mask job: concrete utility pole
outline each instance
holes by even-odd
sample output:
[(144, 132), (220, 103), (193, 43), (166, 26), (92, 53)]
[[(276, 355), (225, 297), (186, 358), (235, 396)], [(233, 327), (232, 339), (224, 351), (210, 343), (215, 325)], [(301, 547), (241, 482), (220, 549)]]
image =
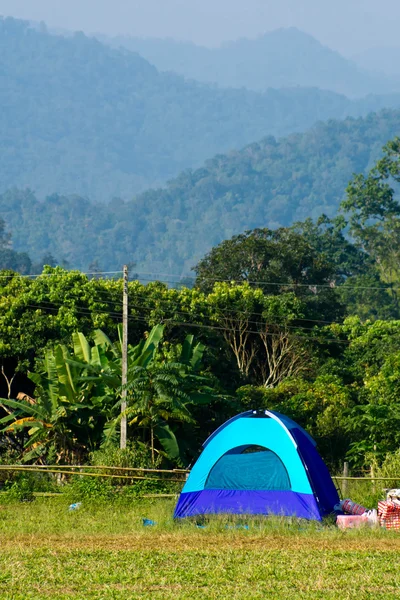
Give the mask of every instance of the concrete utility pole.
[[(124, 265), (123, 270), (123, 321), (122, 344), (122, 378), (121, 382), (122, 386), (122, 394), (121, 413), (125, 413), (127, 406), (127, 400), (126, 402), (127, 392), (126, 388), (127, 382), (127, 358), (128, 336), (128, 269), (127, 265)], [(122, 416), (121, 420), (120, 437), (120, 448), (125, 450), (127, 441), (127, 421), (126, 416)]]

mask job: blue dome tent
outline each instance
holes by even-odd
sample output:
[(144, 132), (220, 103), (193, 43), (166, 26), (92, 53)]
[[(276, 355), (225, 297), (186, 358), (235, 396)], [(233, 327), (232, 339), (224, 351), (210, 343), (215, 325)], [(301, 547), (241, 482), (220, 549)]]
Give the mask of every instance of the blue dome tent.
[(339, 497), (328, 470), (317, 450), (315, 442), (306, 431), (289, 418), (275, 411), (246, 411), (233, 417), (215, 431), (203, 444), (203, 451), (192, 469), (179, 498), (174, 514), (175, 518), (217, 513), (244, 514), (282, 515), (317, 520), (333, 512), (335, 504), (339, 503)]

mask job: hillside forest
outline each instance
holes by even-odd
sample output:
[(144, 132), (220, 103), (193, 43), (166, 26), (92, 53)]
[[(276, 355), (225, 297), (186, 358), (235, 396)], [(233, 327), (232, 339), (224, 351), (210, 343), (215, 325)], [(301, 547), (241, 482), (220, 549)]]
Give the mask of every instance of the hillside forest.
[[(355, 471), (389, 467), (399, 443), (400, 322), (398, 241), (400, 209), (395, 190), (400, 180), (400, 138), (395, 138), (385, 146), (384, 154), (367, 174), (358, 174), (350, 181), (342, 206), (343, 216), (298, 222), (289, 227), (253, 229), (227, 239), (210, 250), (196, 265), (194, 286), (172, 287), (158, 281), (146, 283), (135, 280), (129, 283), (128, 407), (126, 412), (130, 450), (136, 464), (186, 466), (196, 457), (205, 438), (225, 419), (244, 409), (273, 408), (295, 419), (312, 434), (331, 469), (338, 469), (346, 458)], [(0, 318), (1, 392), (1, 460), (67, 464), (92, 460), (95, 453), (117, 447), (121, 413), (121, 355), (120, 334), (122, 281), (118, 273), (113, 277), (46, 266), (42, 274), (31, 278), (6, 269), (1, 272)]]
[(191, 269), (212, 247), (241, 232), (259, 227), (286, 227), (310, 217), (317, 220), (323, 213), (332, 218), (337, 214), (348, 182), (354, 173), (366, 173), (382, 155), (382, 146), (400, 131), (400, 111), (385, 110), (364, 118), (320, 123), (307, 132), (278, 140), (271, 136), (226, 155), (219, 155), (207, 161), (201, 169), (186, 171), (163, 188), (146, 192), (127, 202), (117, 199), (101, 205), (79, 196), (50, 195), (43, 201), (31, 190), (11, 189), (0, 195), (0, 213), (12, 235), (12, 248), (19, 253), (27, 252), (36, 267), (31, 272), (36, 274), (43, 264), (58, 264), (87, 271), (119, 269), (125, 263), (135, 263), (137, 272), (148, 278), (155, 273), (169, 276), (171, 281), (192, 275)]
[[(242, 86), (236, 89), (202, 83), (175, 73), (160, 71), (140, 55), (123, 48), (115, 49), (81, 33), (63, 36), (50, 34), (45, 27), (33, 27), (29, 23), (9, 18), (0, 18), (0, 154), (0, 193), (12, 187), (31, 188), (41, 201), (47, 194), (78, 195), (95, 203), (111, 201), (115, 197), (129, 200), (140, 191), (163, 184), (188, 168), (196, 168), (213, 155), (239, 148), (267, 135), (282, 136), (305, 130), (319, 120), (362, 116), (382, 108), (400, 107), (400, 90), (370, 89), (355, 99), (306, 83), (274, 87), (273, 81), (262, 91), (253, 91)], [(328, 62), (323, 68), (330, 71)]]

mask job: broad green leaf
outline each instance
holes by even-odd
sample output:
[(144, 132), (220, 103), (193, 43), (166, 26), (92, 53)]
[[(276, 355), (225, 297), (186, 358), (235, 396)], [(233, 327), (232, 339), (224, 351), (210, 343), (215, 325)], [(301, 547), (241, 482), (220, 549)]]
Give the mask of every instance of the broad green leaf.
[(192, 335), (188, 335), (185, 339), (182, 346), (182, 350), (180, 356), (181, 363), (182, 362), (188, 364), (190, 361), (192, 355), (194, 336)]
[(40, 407), (36, 405), (32, 405), (18, 401), (9, 399), (1, 399), (1, 403), (10, 408), (12, 408), (20, 411), (34, 416), (37, 415), (41, 415)]
[(109, 338), (102, 330), (98, 329), (94, 331), (94, 343), (99, 346), (103, 346), (107, 348), (113, 348), (113, 344)]
[(175, 460), (180, 457), (180, 452), (178, 442), (174, 433), (166, 423), (158, 423), (154, 428), (154, 433), (164, 449), (167, 455), (170, 459)]
[(70, 356), (66, 347), (58, 346), (55, 351), (55, 357), (58, 376), (59, 382), (62, 386), (59, 390), (60, 395), (64, 395), (72, 402), (76, 393), (73, 379), (70, 366), (67, 361), (67, 357)]
[(153, 346), (155, 350), (158, 346), (163, 336), (164, 330), (164, 325), (159, 324), (153, 327), (144, 345), (144, 349), (142, 350), (146, 351), (151, 346)]
[(78, 359), (90, 364), (91, 360), (91, 352), (89, 343), (83, 333), (79, 332), (77, 333), (73, 333), (72, 338), (73, 339), (74, 353)]
[(199, 366), (203, 358), (203, 356), (205, 349), (206, 348), (204, 344), (200, 343), (198, 343), (195, 347), (193, 351), (193, 355), (191, 360), (190, 363), (193, 369), (196, 370)]
[(101, 351), (99, 346), (94, 346), (91, 351), (91, 363), (92, 365), (98, 367), (100, 370), (102, 367), (101, 359), (100, 355), (100, 351)]
[(49, 395), (50, 400), (54, 408), (56, 407), (59, 395), (59, 387), (57, 369), (56, 364), (56, 360), (54, 354), (51, 350), (47, 350), (45, 354), (45, 359), (44, 359), (47, 376), (47, 388)]

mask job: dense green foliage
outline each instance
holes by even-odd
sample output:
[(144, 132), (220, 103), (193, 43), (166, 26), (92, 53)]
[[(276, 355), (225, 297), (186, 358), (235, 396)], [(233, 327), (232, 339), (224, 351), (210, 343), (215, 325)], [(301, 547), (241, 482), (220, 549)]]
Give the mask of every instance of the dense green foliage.
[(124, 50), (115, 50), (80, 33), (68, 38), (53, 36), (30, 27), (27, 23), (11, 19), (0, 19), (0, 150), (2, 158), (0, 166), (1, 193), (12, 186), (31, 187), (41, 196), (52, 193), (77, 194), (102, 202), (118, 197), (131, 198), (133, 194), (147, 187), (165, 182), (185, 168), (197, 166), (213, 154), (236, 148), (268, 134), (282, 135), (308, 127), (318, 119), (341, 118), (350, 114), (359, 115), (383, 106), (399, 106), (399, 98), (370, 98), (355, 102), (331, 92), (311, 89), (270, 90), (262, 94), (246, 90), (225, 90), (192, 81), (171, 73), (160, 73), (148, 62), (137, 54)]
[(198, 170), (184, 172), (164, 189), (144, 193), (127, 203), (117, 200), (102, 206), (81, 198), (52, 195), (41, 203), (32, 192), (12, 190), (0, 196), (0, 212), (13, 234), (13, 243), (15, 250), (28, 252), (34, 262), (43, 264), (43, 255), (50, 253), (60, 263), (63, 259), (73, 268), (92, 270), (93, 263), (102, 270), (116, 270), (127, 262), (136, 262), (138, 272), (186, 274), (211, 247), (247, 229), (268, 227), (272, 229), (311, 217), (316, 218), (323, 213), (334, 216), (345, 193), (346, 185), (354, 172), (365, 173), (380, 156), (383, 144), (400, 131), (400, 111), (384, 111), (362, 119), (348, 119), (320, 124), (304, 134), (296, 134), (279, 141), (270, 137), (236, 152), (215, 157)]
[(224, 43), (221, 47), (209, 49), (187, 42), (180, 42), (170, 39), (137, 38), (126, 36), (118, 36), (114, 38), (99, 38), (115, 47), (123, 47), (137, 52), (162, 71), (173, 71), (190, 78), (205, 82), (213, 82), (225, 87), (247, 88), (260, 91), (270, 87), (277, 88), (291, 86), (308, 86), (331, 90), (351, 96), (358, 96), (400, 88), (399, 77), (391, 78), (376, 74), (385, 70), (385, 61), (373, 67), (374, 75), (357, 67), (354, 63), (323, 45), (311, 36), (295, 28), (270, 31), (254, 40), (242, 38), (234, 42)]
[[(296, 419), (315, 437), (327, 462), (337, 468), (346, 456), (355, 468), (382, 462), (386, 454), (399, 446), (398, 390), (400, 378), (400, 320), (361, 321), (357, 316), (342, 318), (357, 305), (357, 278), (373, 273), (376, 285), (386, 294), (387, 308), (398, 318), (394, 287), (385, 292), (377, 263), (365, 258), (365, 272), (344, 279), (342, 263), (335, 263), (311, 246), (310, 237), (288, 230), (287, 250), (297, 238), (298, 252), (314, 257), (311, 266), (325, 269), (309, 271), (318, 281), (302, 284), (288, 276), (296, 277), (291, 264), (282, 263), (280, 272), (286, 286), (268, 290), (268, 278), (276, 265), (274, 257), (266, 258), (259, 285), (253, 272), (252, 281), (239, 283), (217, 282), (211, 286), (212, 272), (194, 288), (171, 289), (159, 283), (130, 282), (130, 344), (129, 358), (128, 381), (128, 402), (129, 438), (149, 445), (153, 464), (156, 452), (175, 465), (186, 464), (195, 456), (204, 438), (219, 424), (242, 409), (265, 407), (276, 409)], [(121, 358), (116, 325), (121, 315), (121, 280), (89, 279), (80, 273), (48, 268), (43, 275), (33, 280), (3, 272), (0, 311), (0, 355), (4, 370), (2, 385), (3, 434), (0, 438), (0, 449), (24, 453), (26, 460), (69, 461), (86, 459), (89, 452), (116, 442), (119, 422)], [(246, 245), (251, 236), (243, 236), (243, 246), (232, 251), (232, 262), (255, 249)], [(373, 293), (369, 299), (369, 315), (383, 310)], [(270, 247), (271, 236), (255, 238)], [(284, 256), (282, 230), (276, 243), (283, 245), (279, 255)], [(100, 326), (109, 332), (110, 338), (93, 328)], [(326, 239), (324, 228), (319, 233), (321, 247)], [(326, 280), (335, 281), (334, 287), (324, 285)], [(145, 342), (139, 340), (153, 327)], [(350, 302), (344, 292), (351, 287)], [(298, 274), (306, 277), (304, 264)], [(351, 246), (343, 237), (339, 243)]]

